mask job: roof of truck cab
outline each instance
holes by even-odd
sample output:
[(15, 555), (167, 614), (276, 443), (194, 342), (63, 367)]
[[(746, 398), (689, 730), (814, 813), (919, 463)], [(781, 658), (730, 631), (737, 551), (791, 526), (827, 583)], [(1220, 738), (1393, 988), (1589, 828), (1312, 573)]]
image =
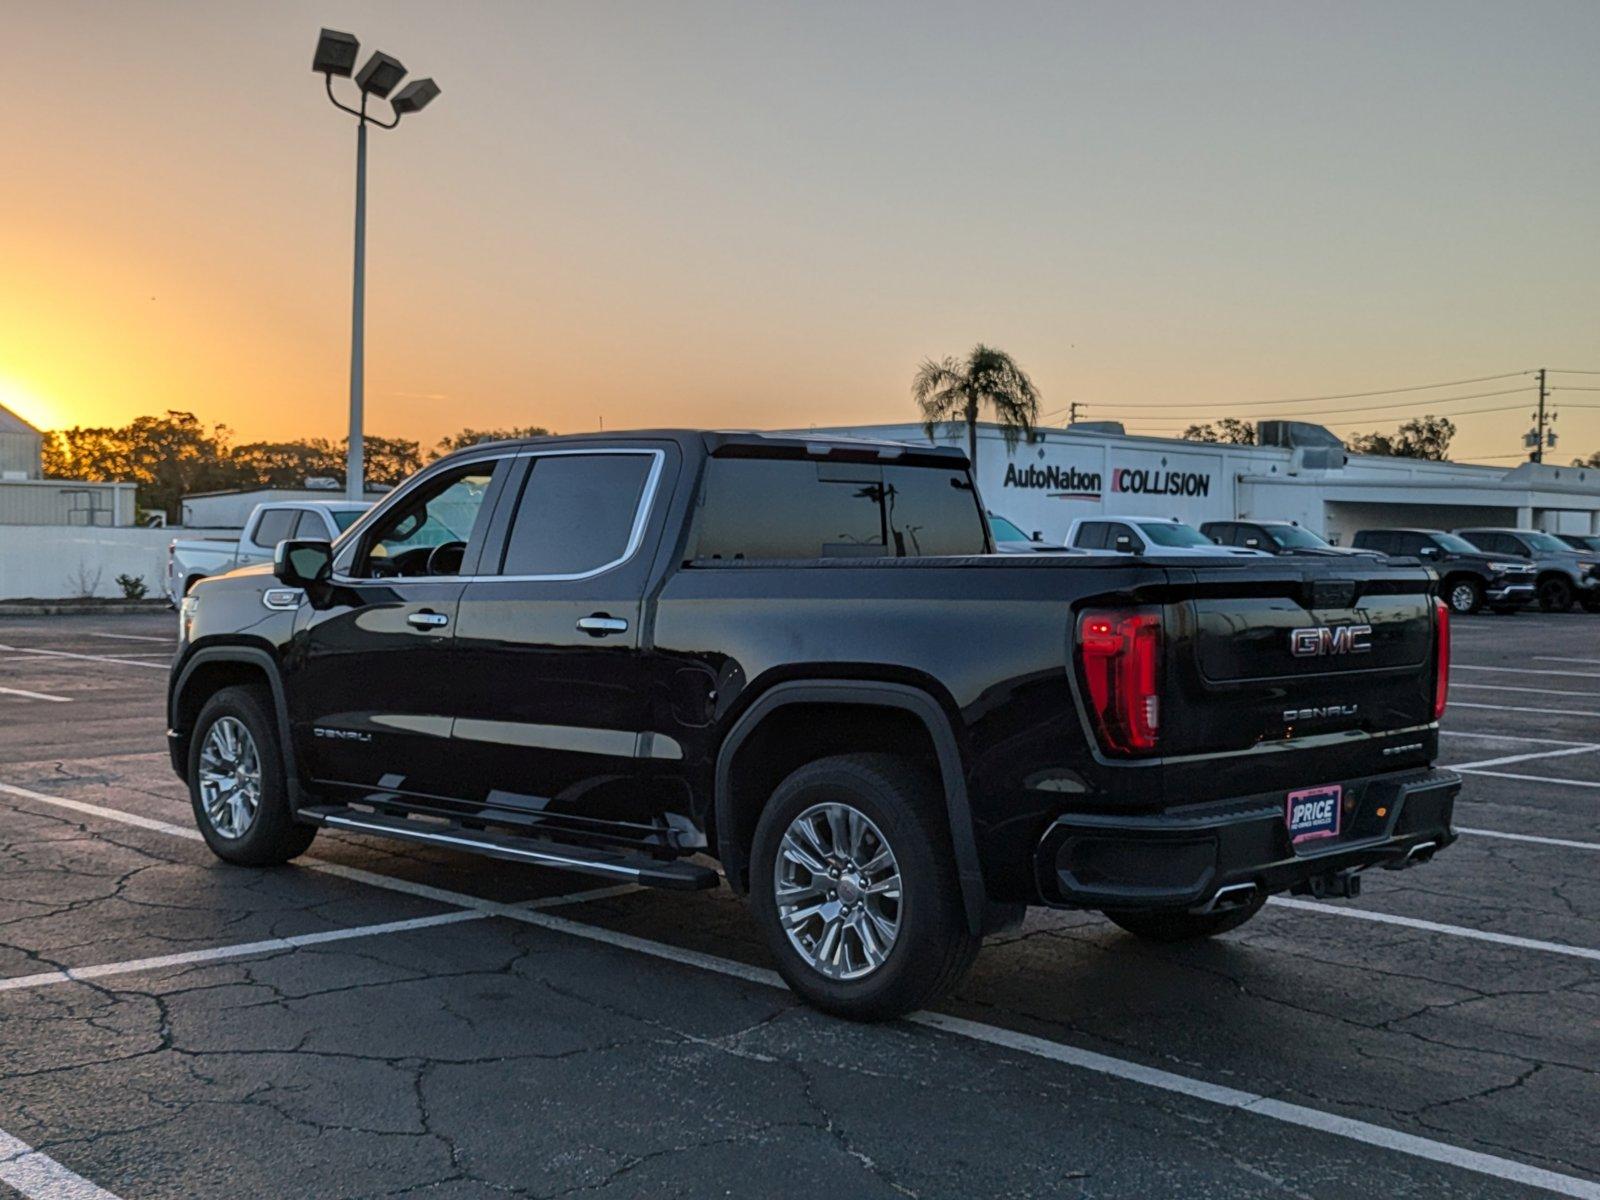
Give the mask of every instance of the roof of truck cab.
[(459, 450), (446, 457), (493, 449), (525, 449), (586, 443), (617, 444), (633, 441), (670, 440), (713, 456), (791, 457), (800, 458), (864, 458), (881, 461), (904, 460), (911, 457), (933, 460), (952, 467), (968, 467), (967, 453), (957, 447), (882, 439), (830, 435), (802, 436), (747, 430), (659, 429), (602, 431), (481, 442)]

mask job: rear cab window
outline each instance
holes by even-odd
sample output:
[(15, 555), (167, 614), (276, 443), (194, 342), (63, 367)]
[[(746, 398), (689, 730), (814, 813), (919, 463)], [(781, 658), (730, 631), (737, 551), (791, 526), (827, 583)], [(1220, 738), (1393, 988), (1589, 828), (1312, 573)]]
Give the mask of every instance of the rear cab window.
[(941, 466), (762, 457), (713, 457), (707, 462), (698, 515), (689, 550), (691, 560), (812, 560), (830, 558), (892, 558), (984, 554), (988, 549), (986, 518), (966, 470)]
[(292, 509), (281, 508), (264, 510), (260, 515), (251, 536), (251, 540), (255, 545), (266, 548), (275, 548), (278, 543), (291, 537), (299, 514), (298, 510)]

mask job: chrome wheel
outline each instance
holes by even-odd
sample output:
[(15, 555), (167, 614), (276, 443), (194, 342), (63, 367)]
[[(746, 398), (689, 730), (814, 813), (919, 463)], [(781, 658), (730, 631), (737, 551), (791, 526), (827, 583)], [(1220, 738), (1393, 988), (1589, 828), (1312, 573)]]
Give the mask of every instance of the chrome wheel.
[(1469, 613), (1476, 607), (1476, 592), (1474, 586), (1470, 583), (1464, 582), (1456, 585), (1450, 596), (1451, 607), (1458, 613)]
[(221, 716), (209, 727), (200, 752), (198, 770), (200, 796), (205, 815), (217, 834), (232, 839), (243, 837), (254, 821), (261, 801), (262, 781), (260, 758), (255, 740), (244, 723), (233, 716)]
[(869, 975), (885, 963), (899, 934), (902, 912), (900, 871), (893, 852), (880, 830), (865, 814), (847, 804), (832, 802), (812, 806), (795, 818), (783, 835), (775, 862), (773, 883), (779, 919), (791, 945), (812, 968), (831, 979), (852, 980)]

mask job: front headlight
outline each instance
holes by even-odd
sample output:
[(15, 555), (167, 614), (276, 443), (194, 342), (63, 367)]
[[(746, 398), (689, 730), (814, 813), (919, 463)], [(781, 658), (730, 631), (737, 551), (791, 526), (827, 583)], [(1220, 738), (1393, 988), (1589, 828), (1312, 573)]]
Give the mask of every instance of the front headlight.
[(1496, 562), (1490, 562), (1487, 565), (1489, 571), (1496, 573), (1501, 573), (1513, 569), (1515, 564)]

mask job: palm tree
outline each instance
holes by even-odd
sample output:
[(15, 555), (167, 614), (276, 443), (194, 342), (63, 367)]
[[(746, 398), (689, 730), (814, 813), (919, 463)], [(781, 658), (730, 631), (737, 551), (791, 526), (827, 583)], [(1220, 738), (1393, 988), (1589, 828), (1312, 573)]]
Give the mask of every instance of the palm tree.
[(1009, 449), (1015, 446), (1020, 434), (1030, 434), (1038, 416), (1039, 396), (1030, 379), (1008, 354), (980, 343), (974, 347), (963, 363), (948, 357), (941, 361), (925, 360), (915, 373), (911, 394), (921, 409), (927, 434), (932, 440), (937, 424), (958, 419), (966, 424), (970, 458), (975, 468), (977, 455), (977, 425), (981, 409), (988, 405), (1001, 428)]

